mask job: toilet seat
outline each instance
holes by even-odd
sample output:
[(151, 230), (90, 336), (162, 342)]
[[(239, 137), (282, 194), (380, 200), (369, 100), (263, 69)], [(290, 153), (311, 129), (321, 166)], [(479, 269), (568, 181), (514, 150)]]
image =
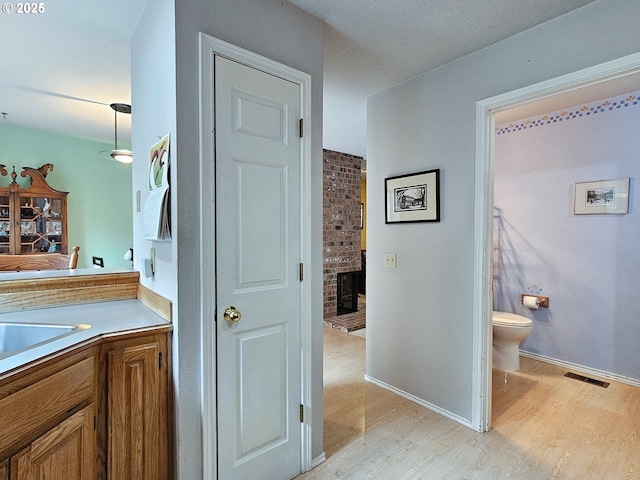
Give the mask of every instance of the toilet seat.
[(506, 326), (515, 327), (529, 327), (533, 326), (532, 320), (526, 317), (519, 315), (511, 313), (494, 311), (492, 315), (492, 321), (494, 325)]

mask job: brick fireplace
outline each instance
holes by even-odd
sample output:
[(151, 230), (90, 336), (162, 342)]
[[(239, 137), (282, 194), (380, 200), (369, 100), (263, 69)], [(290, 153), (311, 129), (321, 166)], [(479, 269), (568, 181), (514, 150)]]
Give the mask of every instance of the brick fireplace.
[[(323, 151), (323, 264), (324, 318), (336, 317), (338, 311), (337, 284), (338, 273), (360, 272), (361, 268), (361, 240), (360, 236), (361, 222), (361, 173), (362, 157), (327, 150)], [(357, 283), (355, 293), (356, 311), (357, 309)]]

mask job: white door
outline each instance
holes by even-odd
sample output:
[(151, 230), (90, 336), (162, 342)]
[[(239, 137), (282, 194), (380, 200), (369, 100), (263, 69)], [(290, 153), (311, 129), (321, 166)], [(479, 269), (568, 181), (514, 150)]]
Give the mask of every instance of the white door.
[(218, 448), (218, 479), (223, 480), (286, 480), (301, 472), (301, 437), (300, 414), (301, 381), (300, 342), (300, 141), (299, 134), (300, 94), (299, 85), (216, 55), (215, 62), (216, 261)]

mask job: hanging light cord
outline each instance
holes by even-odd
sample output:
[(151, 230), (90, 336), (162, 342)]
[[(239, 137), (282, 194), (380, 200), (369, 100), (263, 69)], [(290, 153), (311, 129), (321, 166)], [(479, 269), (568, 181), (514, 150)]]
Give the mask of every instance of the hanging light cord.
[(114, 133), (114, 140), (115, 146), (114, 150), (118, 150), (117, 135), (117, 111), (118, 110), (114, 109), (114, 122), (115, 126)]

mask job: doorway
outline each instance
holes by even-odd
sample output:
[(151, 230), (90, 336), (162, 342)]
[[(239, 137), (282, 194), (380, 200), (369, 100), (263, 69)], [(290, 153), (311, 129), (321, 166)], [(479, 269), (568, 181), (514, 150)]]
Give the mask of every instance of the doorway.
[[(311, 133), (308, 128), (299, 136), (300, 119), (311, 118), (311, 92), (309, 75), (209, 36), (201, 34), (201, 173), (201, 253), (203, 261), (201, 277), (202, 382), (203, 386), (203, 473), (206, 478), (217, 478), (223, 467), (228, 473), (229, 462), (224, 466), (218, 460), (221, 454), (221, 442), (233, 442), (236, 456), (239, 434), (251, 444), (243, 444), (242, 458), (234, 457), (231, 468), (242, 467), (230, 477), (243, 478), (247, 464), (293, 440), (289, 453), (296, 472), (309, 470), (311, 466), (312, 353), (311, 348), (311, 281), (305, 281), (302, 273), (304, 265), (311, 265), (311, 168)], [(230, 282), (234, 294), (243, 289), (265, 297), (279, 289), (290, 291), (295, 299), (289, 312), (296, 323), (288, 326), (285, 313), (260, 336), (242, 335), (231, 336), (229, 342), (247, 349), (241, 353), (248, 360), (254, 359), (250, 372), (234, 367), (237, 374), (226, 378), (237, 384), (232, 394), (243, 393), (237, 386), (242, 381), (249, 399), (244, 397), (242, 409), (249, 400), (255, 407), (250, 415), (260, 415), (260, 396), (270, 396), (272, 405), (283, 405), (279, 425), (272, 423), (270, 429), (253, 422), (242, 432), (240, 418), (222, 426), (218, 419), (220, 404), (220, 325), (231, 328), (247, 319), (267, 314), (218, 305), (218, 287), (222, 280)], [(249, 252), (259, 252), (255, 234), (238, 242), (221, 241), (216, 228), (218, 207), (214, 179), (227, 181), (234, 191), (225, 200), (228, 211), (236, 211), (240, 201), (249, 209), (240, 211), (248, 233), (262, 222), (260, 209), (275, 205), (270, 214), (280, 218), (281, 226), (292, 220), (293, 230), (272, 229), (268, 243), (278, 255), (268, 258), (270, 278), (264, 278), (264, 268), (252, 273), (251, 269), (241, 269), (241, 276), (219, 279), (220, 242), (226, 245), (228, 258), (250, 260)], [(215, 122), (218, 108), (215, 101), (228, 101), (228, 107), (244, 103), (245, 113), (258, 114), (258, 120), (231, 115), (226, 119), (249, 136), (263, 137), (281, 145), (294, 145), (294, 155), (299, 161), (295, 168), (277, 165), (279, 154), (272, 160), (261, 155), (259, 165), (251, 162), (247, 153), (232, 154), (233, 161), (241, 164), (224, 171), (218, 171), (218, 149)], [(248, 69), (265, 80), (274, 79), (285, 87), (295, 106), (278, 108), (277, 102), (254, 95), (246, 87), (229, 89), (234, 100), (217, 98), (216, 89), (218, 69), (217, 59)], [(265, 178), (273, 188), (267, 191), (273, 201), (254, 202), (256, 192)], [(265, 371), (269, 374), (287, 374), (287, 379), (279, 378), (280, 390), (260, 377)], [(294, 115), (281, 122), (263, 122), (263, 115)], [(268, 127), (290, 125), (285, 134), (278, 136), (276, 130), (260, 131), (268, 123)], [(260, 472), (279, 467), (279, 461), (267, 459)], [(293, 351), (285, 348), (283, 344), (289, 335), (295, 342)], [(283, 196), (287, 199), (287, 207), (278, 207)], [(264, 478), (281, 478), (281, 473), (274, 473)], [(241, 197), (234, 195), (244, 188), (249, 188)], [(277, 432), (284, 423), (289, 425), (286, 431)], [(272, 362), (260, 362), (266, 355)], [(244, 175), (241, 182), (235, 174)]]
[[(592, 93), (605, 86), (617, 85), (628, 90), (628, 81), (640, 72), (640, 53), (629, 56), (554, 79), (478, 102), (476, 108), (476, 164), (475, 199), (476, 211), (474, 265), (474, 342), (473, 425), (480, 431), (488, 431), (491, 426), (491, 373), (492, 325), (491, 321), (493, 284), (492, 267), (493, 207), (493, 175), (495, 120), (497, 114), (516, 108), (524, 109), (536, 106), (546, 111), (555, 110), (547, 105), (563, 95), (569, 103), (565, 106), (574, 105), (582, 101), (565, 95)], [(532, 109), (522, 116), (531, 116)]]
[(366, 264), (363, 260), (363, 220), (364, 204), (362, 196), (362, 168), (363, 158), (355, 155), (324, 149), (323, 154), (323, 292), (323, 324), (347, 333), (365, 328), (364, 295), (363, 283)]

